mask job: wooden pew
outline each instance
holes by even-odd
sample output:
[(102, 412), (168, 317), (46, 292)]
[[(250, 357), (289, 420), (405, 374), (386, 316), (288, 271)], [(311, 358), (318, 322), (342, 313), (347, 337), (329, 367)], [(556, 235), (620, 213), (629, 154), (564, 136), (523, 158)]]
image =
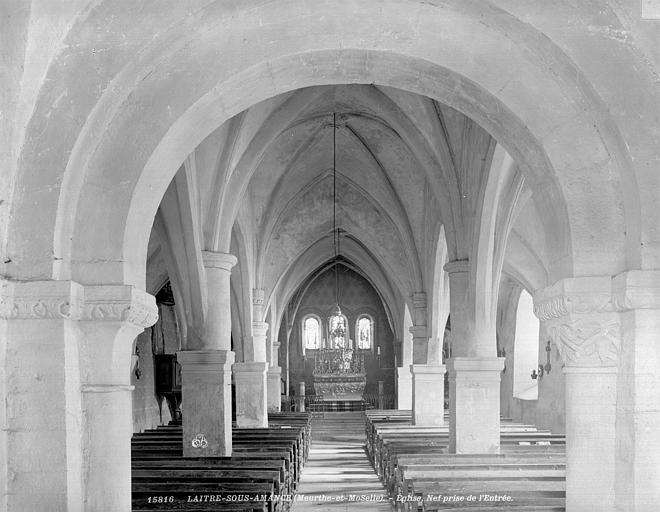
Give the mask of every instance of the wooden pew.
[[(249, 452), (276, 452), (287, 460), (293, 474), (294, 480), (298, 478), (304, 461), (300, 445), (296, 445), (296, 438), (277, 436), (242, 434), (233, 434), (233, 455)], [(132, 443), (132, 454), (136, 457), (148, 457), (152, 456), (163, 457), (183, 457), (182, 436), (178, 434), (166, 439), (161, 438), (153, 439), (147, 437), (133, 438)]]
[[(270, 420), (271, 427), (263, 429), (232, 429), (233, 457), (182, 458), (182, 429), (180, 425), (165, 426), (134, 435), (132, 443), (133, 497), (133, 510), (258, 510), (274, 512), (288, 509), (302, 466), (306, 460), (311, 440), (311, 418), (303, 413), (292, 414), (278, 414)], [(198, 501), (194, 496), (201, 496)]]
[(402, 468), (423, 468), (431, 466), (437, 468), (453, 464), (473, 465), (478, 464), (514, 464), (518, 465), (541, 464), (565, 465), (565, 453), (537, 451), (529, 447), (526, 452), (492, 454), (488, 455), (472, 454), (450, 454), (446, 453), (413, 455), (409, 453), (395, 454), (388, 463), (388, 468), (382, 480), (387, 484), (388, 490), (393, 493), (400, 487), (403, 480)]
[[(448, 449), (448, 439), (440, 437), (427, 437), (423, 438), (410, 440), (384, 440), (382, 445), (377, 454), (377, 474), (381, 475), (385, 475), (390, 459), (400, 453), (405, 453), (413, 455), (421, 455), (429, 453), (447, 453)], [(514, 449), (519, 446), (519, 440), (514, 438), (506, 439), (502, 437), (501, 442), (500, 449), (506, 449), (510, 446)], [(564, 442), (538, 440), (534, 442), (553, 442), (562, 452), (564, 449)], [(531, 448), (544, 445), (528, 444)]]
[[(501, 423), (500, 454), (448, 454), (448, 426), (434, 427), (411, 426), (404, 414), (387, 417), (368, 414), (366, 427), (367, 449), (377, 470), (399, 510), (496, 510), (502, 508), (513, 510), (564, 510), (565, 496), (565, 437), (538, 430), (535, 426), (515, 423), (508, 421)], [(504, 497), (509, 501), (488, 501), (488, 496)], [(456, 496), (456, 501), (447, 497)], [(466, 500), (474, 496), (474, 501)]]
[[(133, 472), (147, 471), (156, 476), (165, 474), (169, 471), (207, 471), (213, 473), (219, 471), (226, 471), (238, 475), (253, 471), (260, 475), (266, 472), (272, 474), (275, 485), (275, 492), (283, 496), (290, 495), (294, 492), (294, 484), (291, 473), (288, 471), (284, 460), (277, 458), (270, 459), (260, 458), (222, 457), (224, 458), (201, 458), (154, 459), (135, 461), (132, 468)], [(135, 473), (141, 475), (144, 473)]]

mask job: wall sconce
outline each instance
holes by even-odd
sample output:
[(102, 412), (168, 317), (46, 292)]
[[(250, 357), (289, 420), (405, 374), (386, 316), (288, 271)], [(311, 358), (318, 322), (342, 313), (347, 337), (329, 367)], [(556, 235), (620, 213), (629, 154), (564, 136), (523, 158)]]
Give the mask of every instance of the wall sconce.
[(551, 371), (552, 366), (550, 362), (551, 345), (551, 341), (549, 339), (545, 348), (547, 357), (547, 361), (544, 367), (545, 373), (550, 373)]
[(548, 374), (551, 372), (552, 366), (550, 362), (550, 354), (552, 349), (551, 346), (551, 341), (548, 341), (545, 348), (547, 359), (545, 366), (541, 365), (538, 366), (538, 373), (536, 369), (531, 373), (531, 378), (534, 380), (542, 378), (544, 374)]
[(506, 352), (504, 347), (502, 348), (497, 350), (497, 356), (505, 359), (503, 368), (502, 372), (505, 373), (506, 371)]
[(137, 379), (139, 380), (142, 374), (141, 370), (139, 366), (140, 358), (139, 359), (140, 353), (138, 347), (136, 343), (135, 353), (132, 357), (132, 362), (134, 369), (134, 373)]

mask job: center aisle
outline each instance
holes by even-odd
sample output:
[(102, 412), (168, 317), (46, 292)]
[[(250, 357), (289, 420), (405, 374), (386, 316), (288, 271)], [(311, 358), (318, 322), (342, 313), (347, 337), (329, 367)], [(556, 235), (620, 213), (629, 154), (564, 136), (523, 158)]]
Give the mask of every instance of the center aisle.
[(376, 475), (367, 457), (365, 450), (365, 420), (363, 412), (335, 412), (331, 413), (316, 413), (312, 426), (312, 442), (308, 460), (304, 466), (297, 494), (291, 512), (324, 511), (376, 511), (391, 512), (392, 508), (389, 503), (386, 491)]

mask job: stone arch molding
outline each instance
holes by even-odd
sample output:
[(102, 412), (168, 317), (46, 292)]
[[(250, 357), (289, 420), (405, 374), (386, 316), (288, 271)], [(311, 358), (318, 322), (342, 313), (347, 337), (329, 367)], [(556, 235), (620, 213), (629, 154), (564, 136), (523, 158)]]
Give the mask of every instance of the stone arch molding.
[[(151, 41), (144, 47), (144, 33), (151, 31), (142, 18), (109, 1), (99, 3), (74, 25), (48, 71), (23, 141), (9, 230), (9, 278), (73, 279), (84, 284), (125, 283), (143, 287), (149, 233), (158, 204), (180, 164), (209, 133), (235, 114), (264, 99), (302, 87), (325, 84), (376, 83), (428, 96), (463, 112), (487, 129), (519, 164), (544, 212), (551, 254), (550, 279), (579, 274), (613, 274), (638, 260), (639, 216), (635, 191), (623, 190), (631, 175), (616, 126), (581, 72), (550, 38), (508, 13), (486, 3), (454, 0), (438, 3), (387, 0), (383, 1), (316, 3), (292, 0), (277, 2), (245, 2), (230, 8), (218, 1), (187, 12), (161, 5)], [(127, 44), (117, 46), (112, 29), (94, 39), (87, 37), (98, 23), (114, 14), (122, 21)], [(228, 251), (228, 240), (206, 250)], [(515, 71), (516, 80), (501, 70)], [(242, 179), (247, 187), (249, 173)]]

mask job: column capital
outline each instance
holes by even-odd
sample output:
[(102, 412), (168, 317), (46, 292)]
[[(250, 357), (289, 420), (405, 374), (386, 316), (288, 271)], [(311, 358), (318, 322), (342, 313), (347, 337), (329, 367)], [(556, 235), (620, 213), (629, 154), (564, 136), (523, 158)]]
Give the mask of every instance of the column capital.
[(621, 321), (617, 313), (609, 313), (607, 314), (598, 314), (570, 315), (554, 321), (548, 324), (547, 329), (549, 335), (561, 355), (566, 367), (616, 367), (621, 343)]
[(85, 295), (82, 317), (83, 321), (124, 321), (140, 328), (145, 328), (155, 324), (158, 319), (158, 310), (154, 296), (132, 286), (122, 285), (101, 285), (99, 286), (86, 286), (84, 291)]
[(32, 281), (26, 282), (22, 281), (0, 280), (0, 318), (10, 320), (68, 319), (75, 320), (81, 319), (84, 302), (84, 286), (72, 281)]
[(504, 366), (505, 358), (461, 357), (447, 359), (446, 365), (451, 375), (455, 376), (457, 373), (462, 372), (486, 373), (490, 372), (496, 374), (499, 380), (499, 373), (503, 370)]
[(425, 376), (443, 376), (446, 372), (446, 367), (443, 365), (428, 365), (414, 364), (410, 366), (410, 374), (416, 377)]
[(12, 320), (49, 320), (62, 319), (86, 321), (105, 321), (126, 322), (140, 328), (150, 327), (158, 320), (158, 310), (153, 296), (133, 286), (127, 285), (96, 285), (84, 286), (72, 281), (33, 281), (25, 282), (2, 280), (0, 284), (0, 318)]
[(469, 272), (470, 268), (470, 261), (466, 259), (464, 260), (457, 260), (451, 261), (445, 264), (443, 268), (448, 274), (459, 273), (465, 273)]
[(612, 281), (610, 276), (588, 276), (590, 277), (571, 278), (563, 279), (552, 285), (537, 292), (534, 297), (534, 312), (540, 320), (546, 321), (563, 317), (572, 314), (579, 314), (602, 313), (614, 311), (612, 300)]
[(236, 264), (238, 260), (233, 254), (208, 251), (202, 251), (203, 264), (206, 269), (215, 268), (225, 270), (229, 272)]
[[(548, 335), (559, 351), (566, 366), (578, 368), (601, 367), (613, 367), (617, 365), (621, 339), (621, 321), (618, 311), (617, 302), (626, 303), (626, 276), (614, 280), (609, 276), (591, 276), (585, 277), (564, 279), (536, 293), (534, 299), (534, 310), (539, 319), (546, 322)], [(613, 289), (619, 289), (619, 299), (615, 299)]]
[(282, 368), (279, 366), (269, 366), (267, 372), (268, 376), (273, 378), (275, 377), (279, 378), (282, 372)]
[(268, 362), (238, 362), (233, 364), (233, 370), (235, 379), (245, 379), (250, 380), (257, 376), (265, 375), (268, 369)]
[(539, 319), (546, 321), (572, 314), (608, 313), (614, 311), (624, 311), (638, 309), (660, 309), (660, 270), (629, 270), (621, 273), (613, 277), (609, 276), (594, 276), (564, 279), (536, 293), (534, 298), (535, 312)]

